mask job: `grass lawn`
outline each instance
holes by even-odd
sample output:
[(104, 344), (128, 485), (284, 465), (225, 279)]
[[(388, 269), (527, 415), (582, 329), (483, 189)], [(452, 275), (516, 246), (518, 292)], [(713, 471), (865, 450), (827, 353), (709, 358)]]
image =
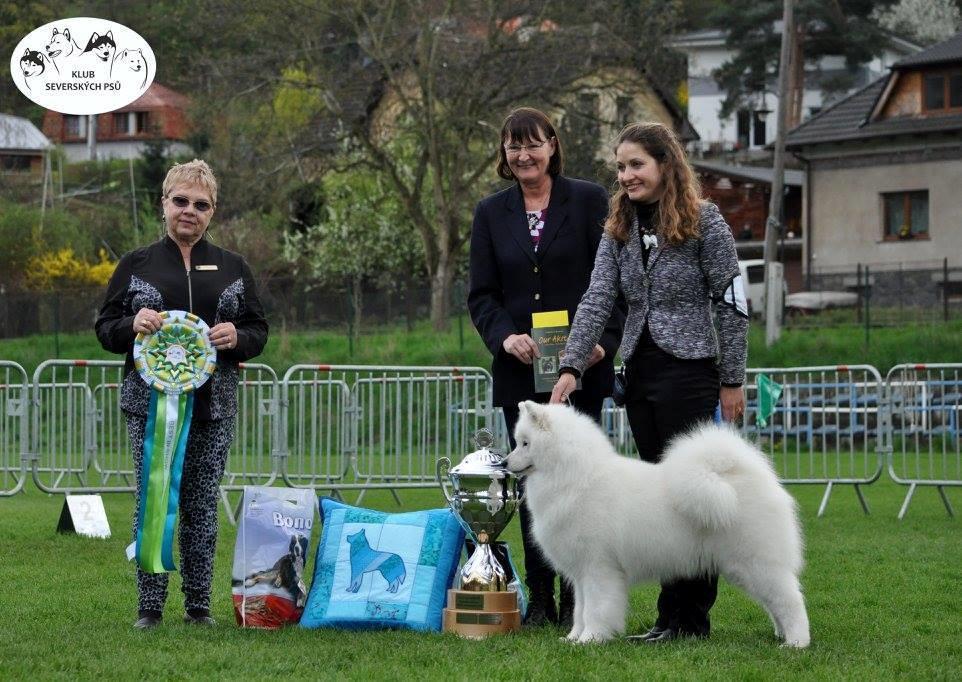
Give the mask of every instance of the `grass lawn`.
[[(962, 668), (962, 533), (958, 520), (948, 518), (934, 490), (920, 490), (904, 522), (894, 519), (906, 489), (883, 480), (865, 489), (874, 514), (863, 516), (851, 488), (836, 488), (825, 518), (815, 518), (821, 487), (791, 487), (800, 504), (807, 543), (807, 567), (803, 576), (814, 642), (806, 652), (778, 648), (763, 610), (724, 582), (713, 615), (713, 636), (708, 640), (648, 648), (616, 643), (578, 647), (559, 641), (560, 630), (538, 629), (476, 642), (449, 635), (388, 632), (309, 631), (292, 628), (280, 632), (244, 631), (233, 625), (229, 584), (235, 529), (222, 521), (216, 564), (213, 611), (220, 624), (211, 630), (183, 626), (179, 577), (174, 576), (164, 624), (154, 632), (135, 632), (134, 567), (123, 559), (133, 501), (129, 495), (104, 496), (114, 537), (103, 541), (55, 533), (62, 498), (39, 493), (30, 483), (25, 493), (0, 500), (1, 585), (0, 679), (94, 678), (343, 679), (378, 680), (427, 679), (740, 679), (958, 679)], [(633, 590), (628, 630), (637, 633), (652, 624), (656, 589), (644, 587)], [(441, 505), (440, 493), (428, 490), (401, 492), (404, 508), (417, 509)], [(389, 511), (399, 509), (387, 492), (367, 494), (364, 504)], [(520, 569), (520, 532), (516, 518), (505, 533)], [(962, 490), (948, 491), (955, 508), (962, 509)]]

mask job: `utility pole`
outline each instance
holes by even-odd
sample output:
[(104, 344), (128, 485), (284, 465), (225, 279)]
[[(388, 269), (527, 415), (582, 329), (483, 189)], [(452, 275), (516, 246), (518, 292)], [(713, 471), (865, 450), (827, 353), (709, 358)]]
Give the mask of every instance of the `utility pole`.
[(97, 160), (97, 139), (97, 128), (98, 116), (95, 114), (87, 116), (87, 143), (88, 159), (92, 161)]
[(777, 91), (778, 98), (776, 139), (775, 143), (773, 177), (768, 218), (766, 224), (764, 252), (766, 305), (765, 309), (766, 331), (766, 345), (770, 346), (778, 340), (781, 332), (781, 316), (782, 276), (773, 276), (773, 271), (783, 275), (780, 264), (775, 265), (778, 236), (782, 228), (784, 196), (784, 164), (785, 142), (788, 113), (788, 82), (791, 65), (792, 43), (795, 34), (794, 17), (794, 0), (783, 0), (783, 20)]

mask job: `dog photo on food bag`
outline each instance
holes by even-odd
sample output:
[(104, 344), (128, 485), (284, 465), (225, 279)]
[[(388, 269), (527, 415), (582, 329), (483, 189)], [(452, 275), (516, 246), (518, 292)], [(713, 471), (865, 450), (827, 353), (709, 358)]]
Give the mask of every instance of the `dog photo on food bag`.
[(624, 632), (629, 589), (634, 583), (689, 578), (715, 571), (762, 605), (773, 621), (776, 636), (788, 646), (802, 648), (810, 644), (809, 622), (798, 578), (803, 565), (802, 540), (795, 500), (783, 489), (765, 455), (729, 427), (707, 424), (673, 440), (660, 463), (653, 464), (618, 454), (593, 420), (564, 405), (541, 405), (529, 401), (519, 404), (520, 415), (515, 432), (517, 446), (507, 458), (507, 469), (525, 477), (526, 500), (533, 518), (533, 535), (551, 564), (575, 586), (575, 622), (566, 639), (577, 642), (606, 641)]

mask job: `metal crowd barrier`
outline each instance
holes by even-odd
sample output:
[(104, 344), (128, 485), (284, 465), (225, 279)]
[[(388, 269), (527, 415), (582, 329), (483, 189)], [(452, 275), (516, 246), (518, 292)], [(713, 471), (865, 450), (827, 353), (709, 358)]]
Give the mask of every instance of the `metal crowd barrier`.
[[(35, 484), (47, 493), (93, 492), (134, 492), (136, 480), (126, 427), (120, 406), (119, 394), (123, 376), (124, 361), (49, 360), (40, 364), (34, 373), (31, 394), (31, 434), (27, 459)], [(274, 459), (280, 454), (278, 413), (279, 383), (273, 370), (265, 365), (247, 363), (240, 366), (237, 428), (222, 486), (222, 490), (239, 490), (246, 484), (270, 485), (276, 478)]]
[[(745, 388), (747, 404), (741, 432), (761, 447), (770, 458), (777, 474), (784, 484), (822, 484), (826, 487), (818, 511), (819, 516), (823, 515), (835, 485), (852, 485), (864, 512), (869, 514), (869, 508), (861, 488), (879, 479), (884, 467), (884, 444), (880, 414), (883, 402), (881, 377), (877, 369), (869, 365), (834, 365), (784, 368), (750, 368), (747, 373)], [(758, 377), (761, 373), (782, 387), (781, 395), (764, 426), (759, 426), (756, 417), (760, 408)]]
[(28, 445), (29, 427), (28, 417), (29, 383), (26, 371), (17, 363), (6, 361), (0, 361), (0, 418), (0, 496), (14, 495), (22, 489), (26, 478), (24, 463)]
[[(396, 496), (400, 489), (434, 487), (435, 461), (442, 456), (457, 458), (475, 448), (470, 436), (482, 426), (494, 429), (497, 444), (508, 447), (501, 410), (492, 407), (492, 379), (485, 369), (444, 367), (295, 365), (281, 379), (265, 364), (245, 363), (240, 368), (236, 435), (222, 483), (222, 499), (233, 519), (227, 494), (249, 484), (274, 484), (330, 490), (336, 495), (351, 490), (387, 489)], [(782, 483), (825, 485), (818, 514), (823, 516), (834, 486), (852, 484), (864, 512), (870, 511), (862, 489), (879, 478), (886, 465), (893, 480), (909, 488), (898, 517), (903, 519), (918, 486), (935, 486), (949, 515), (955, 515), (944, 489), (962, 485), (962, 364), (907, 364), (894, 367), (883, 382), (876, 368), (866, 365), (749, 369), (746, 387), (747, 409), (741, 432), (767, 452)], [(123, 361), (48, 360), (38, 366), (31, 380), (18, 364), (0, 360), (0, 496), (18, 493), (28, 477), (44, 492), (133, 492), (135, 479), (124, 419), (118, 405)], [(605, 401), (601, 423), (618, 452), (637, 457), (624, 409)], [(766, 426), (757, 426), (759, 373), (783, 387)]]
[(930, 486), (936, 488), (949, 515), (954, 517), (954, 511), (945, 492), (945, 487), (962, 486), (962, 450), (960, 446), (960, 419), (962, 415), (962, 364), (902, 364), (892, 368), (886, 376), (885, 389), (889, 409), (889, 423), (886, 432), (888, 440), (888, 469), (890, 477), (896, 482), (909, 487), (898, 516), (903, 519), (918, 486)]
[(45, 493), (97, 492), (133, 492), (135, 487), (126, 429), (119, 407), (119, 390), (123, 374), (123, 361), (81, 360), (50, 360), (40, 363), (33, 375), (31, 397), (31, 433), (28, 463), (34, 483)]
[(459, 457), (472, 448), (470, 438), (479, 427), (492, 425), (492, 386), (490, 374), (482, 368), (396, 366), (382, 367), (343, 365), (294, 365), (283, 376), (281, 407), (285, 436), (280, 478), (289, 486), (361, 491), (358, 501), (367, 489), (386, 488), (397, 497), (397, 489), (435, 486), (435, 467), (438, 457)]

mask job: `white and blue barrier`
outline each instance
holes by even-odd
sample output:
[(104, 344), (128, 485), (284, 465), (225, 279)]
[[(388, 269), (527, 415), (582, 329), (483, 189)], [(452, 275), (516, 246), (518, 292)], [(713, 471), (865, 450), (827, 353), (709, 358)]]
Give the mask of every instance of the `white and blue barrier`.
[[(500, 411), (492, 406), (492, 378), (483, 368), (329, 365), (294, 365), (280, 378), (267, 364), (245, 363), (240, 366), (236, 435), (221, 486), (225, 505), (230, 510), (226, 494), (251, 484), (310, 488), (335, 494), (379, 488), (393, 491), (435, 487), (435, 461), (442, 456), (457, 459), (474, 449), (472, 435), (480, 427), (492, 429), (502, 447), (507, 440)], [(748, 369), (746, 387), (747, 408), (741, 431), (769, 456), (783, 484), (825, 486), (818, 514), (823, 515), (834, 487), (852, 485), (865, 512), (870, 511), (863, 490), (886, 472), (895, 482), (910, 487), (898, 517), (903, 518), (918, 487), (937, 488), (949, 514), (954, 514), (944, 489), (962, 485), (962, 364), (908, 365), (894, 367), (884, 380), (874, 366), (862, 365)], [(133, 492), (135, 480), (119, 395), (124, 363), (120, 361), (49, 360), (39, 364), (30, 381), (21, 366), (0, 360), (0, 496), (18, 493), (28, 477), (45, 493)], [(607, 402), (601, 424), (620, 453), (635, 457), (634, 444), (624, 410)], [(758, 420), (760, 375), (782, 388), (770, 414)]]

